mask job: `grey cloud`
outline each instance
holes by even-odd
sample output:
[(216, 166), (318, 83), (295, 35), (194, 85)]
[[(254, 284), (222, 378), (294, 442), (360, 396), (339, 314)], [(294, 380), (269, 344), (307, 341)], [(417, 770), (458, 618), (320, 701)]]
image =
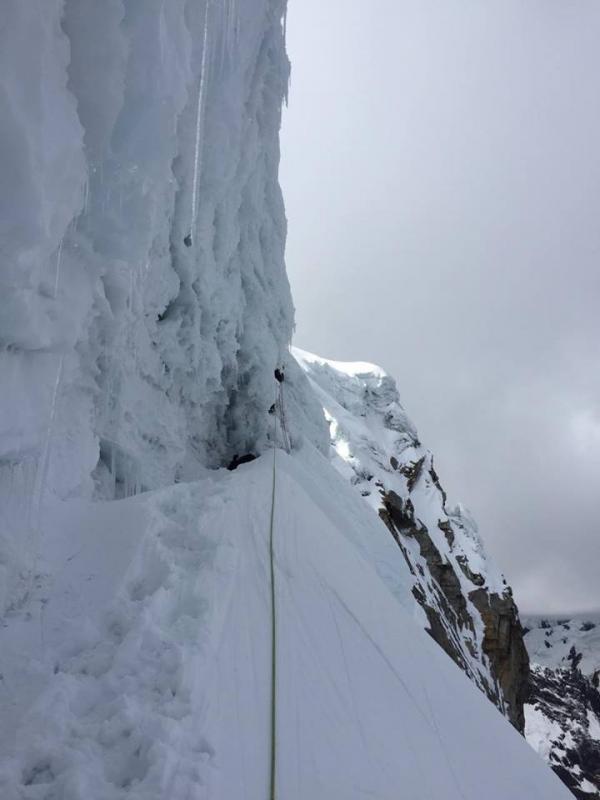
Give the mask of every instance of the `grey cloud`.
[(297, 343), (329, 357), (378, 361), (397, 377), (403, 400), (436, 458), (451, 494), (473, 508), (489, 548), (513, 584), (523, 610), (555, 612), (599, 607), (600, 529), (598, 503), (600, 496), (600, 121), (600, 5), (589, 0), (579, 2), (494, 0), (484, 4), (459, 0), (405, 1), (292, 0), (288, 30), (293, 69), (290, 109), (284, 121), (282, 177), (289, 220), (288, 264), (297, 308)]

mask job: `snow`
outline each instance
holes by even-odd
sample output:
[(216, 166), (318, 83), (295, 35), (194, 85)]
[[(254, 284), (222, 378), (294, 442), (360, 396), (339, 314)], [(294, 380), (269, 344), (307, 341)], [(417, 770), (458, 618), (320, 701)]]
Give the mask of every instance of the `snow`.
[(597, 794), (597, 787), (588, 780), (584, 778), (580, 783), (578, 788), (582, 792), (587, 792), (594, 796), (594, 794)]
[(546, 761), (550, 761), (550, 754), (563, 732), (559, 723), (548, 718), (541, 710), (530, 704), (525, 704), (525, 737), (527, 741), (536, 752)]
[[(265, 798), (268, 784), (271, 656), (268, 565), (268, 540), (273, 457), (269, 454), (235, 471), (207, 471), (201, 480), (114, 502), (54, 501), (44, 521), (44, 549), (34, 595), (23, 607), (8, 614), (2, 634), (5, 691), (1, 696), (3, 720), (1, 794), (10, 800), (58, 797), (68, 800), (96, 798)], [(400, 551), (363, 501), (310, 444), (292, 456), (276, 452), (275, 546), (277, 621), (277, 782), (279, 794), (288, 798), (393, 797), (465, 799), (500, 798), (557, 800), (569, 795), (518, 734), (413, 620), (409, 575)], [(373, 566), (384, 559), (399, 583), (393, 594)]]
[(597, 715), (593, 712), (587, 708), (588, 730), (589, 736), (594, 739), (600, 742), (600, 720)]

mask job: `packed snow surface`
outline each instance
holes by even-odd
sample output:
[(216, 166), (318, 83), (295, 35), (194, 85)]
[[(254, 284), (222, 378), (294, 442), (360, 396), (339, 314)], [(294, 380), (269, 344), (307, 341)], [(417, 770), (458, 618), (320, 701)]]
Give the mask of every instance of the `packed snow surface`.
[[(398, 547), (364, 502), (309, 444), (290, 458), (280, 449), (234, 471), (211, 471), (197, 481), (114, 502), (55, 501), (44, 516), (44, 548), (32, 598), (6, 616), (2, 634), (3, 673), (0, 796), (9, 800), (114, 800), (118, 798), (214, 800), (267, 797), (271, 740), (271, 623), (268, 543), (274, 456), (277, 464), (274, 514), (277, 686), (275, 746), (278, 796), (300, 800), (362, 797), (461, 800), (566, 800), (568, 793), (520, 736), (414, 621), (409, 575)], [(377, 570), (398, 576), (395, 592), (384, 582)]]

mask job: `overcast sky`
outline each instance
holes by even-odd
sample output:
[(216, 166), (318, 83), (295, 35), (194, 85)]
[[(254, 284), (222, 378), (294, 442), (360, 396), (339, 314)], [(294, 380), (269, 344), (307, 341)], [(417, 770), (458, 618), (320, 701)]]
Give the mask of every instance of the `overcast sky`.
[(403, 401), (425, 442), (435, 452), (438, 469), (452, 499), (461, 499), (476, 514), (485, 543), (513, 586), (521, 611), (555, 613), (600, 608), (600, 1), (589, 0), (289, 0), (288, 48), (292, 62), (291, 94), (282, 137), (282, 180), (289, 222), (287, 260), (297, 311), (297, 344), (329, 358), (376, 361), (396, 377)]

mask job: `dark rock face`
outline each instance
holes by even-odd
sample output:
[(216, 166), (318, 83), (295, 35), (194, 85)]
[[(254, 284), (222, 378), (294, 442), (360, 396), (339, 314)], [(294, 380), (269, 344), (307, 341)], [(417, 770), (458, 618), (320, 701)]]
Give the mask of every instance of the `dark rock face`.
[(549, 748), (548, 758), (550, 765), (578, 800), (598, 800), (600, 796), (600, 728), (600, 693), (592, 678), (581, 673), (574, 658), (574, 666), (570, 669), (544, 667), (533, 665), (530, 678), (528, 703), (534, 711), (537, 725), (546, 725), (548, 730)]
[[(436, 546), (426, 526), (416, 517), (410, 498), (404, 500), (393, 491), (383, 492), (383, 504), (380, 515), (401, 548), (416, 580), (413, 594), (426, 613), (430, 635), (508, 717), (512, 723), (520, 732), (524, 731), (524, 716), (523, 707), (528, 690), (529, 662), (517, 609), (508, 586), (502, 596), (491, 592), (484, 586), (484, 578), (470, 569), (467, 559), (458, 554), (455, 558), (465, 579), (474, 587), (467, 593), (453, 564)], [(474, 655), (474, 622), (467, 601), (467, 597), (479, 613), (484, 624), (483, 651), (488, 661), (491, 680), (480, 674), (474, 674), (470, 659), (465, 656), (465, 647)], [(420, 555), (427, 563), (428, 573), (422, 574), (414, 568), (411, 552), (407, 546), (409, 538), (417, 542)], [(437, 522), (444, 535), (451, 549), (456, 535), (450, 519)], [(403, 472), (413, 487), (423, 469), (423, 459)], [(442, 492), (436, 474), (434, 484)]]
[(524, 704), (528, 697), (529, 659), (523, 637), (523, 631), (516, 606), (509, 589), (503, 596), (488, 593), (484, 588), (479, 588), (468, 595), (481, 615), (484, 623), (484, 636), (483, 649), (489, 659), (510, 711), (509, 716), (514, 725), (520, 732), (524, 731), (525, 722), (524, 715)]

